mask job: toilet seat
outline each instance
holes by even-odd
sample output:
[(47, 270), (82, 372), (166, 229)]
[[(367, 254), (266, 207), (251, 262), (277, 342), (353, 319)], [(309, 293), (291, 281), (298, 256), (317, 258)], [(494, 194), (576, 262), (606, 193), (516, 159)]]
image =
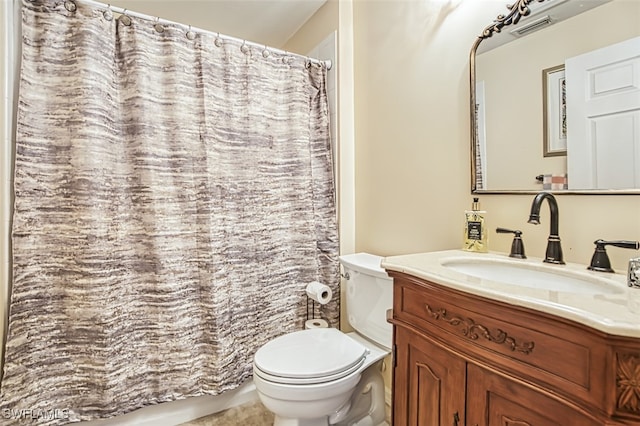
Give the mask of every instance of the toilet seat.
[(276, 383), (282, 384), (299, 385), (308, 385), (319, 384), (336, 381), (349, 375), (359, 370), (364, 363), (365, 359), (363, 358), (359, 363), (348, 369), (332, 375), (319, 377), (305, 378), (294, 378), (268, 374), (261, 370), (254, 364), (254, 374), (260, 376), (262, 379)]
[(352, 374), (362, 366), (368, 353), (368, 349), (363, 345), (340, 331), (332, 328), (304, 330), (286, 334), (268, 342), (257, 351), (254, 357), (254, 373), (264, 379), (272, 382), (286, 384), (314, 384), (334, 381)]

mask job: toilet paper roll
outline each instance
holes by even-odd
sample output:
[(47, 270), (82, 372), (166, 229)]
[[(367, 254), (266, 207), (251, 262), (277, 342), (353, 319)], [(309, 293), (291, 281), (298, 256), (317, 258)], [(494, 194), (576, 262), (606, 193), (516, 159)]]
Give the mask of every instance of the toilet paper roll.
[(306, 292), (308, 297), (322, 305), (327, 304), (331, 300), (332, 296), (332, 290), (328, 286), (315, 281), (308, 284), (306, 288)]
[(305, 322), (305, 329), (326, 328), (330, 327), (329, 326), (327, 321), (323, 319), (310, 319)]

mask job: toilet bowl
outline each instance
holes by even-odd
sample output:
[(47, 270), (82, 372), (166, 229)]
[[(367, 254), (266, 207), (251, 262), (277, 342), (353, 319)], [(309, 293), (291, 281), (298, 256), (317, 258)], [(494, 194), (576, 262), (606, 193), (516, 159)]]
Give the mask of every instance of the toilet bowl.
[(305, 330), (287, 334), (271, 341), (259, 349), (254, 358), (254, 382), (260, 398), (266, 408), (276, 414), (276, 426), (310, 426), (336, 424), (347, 414), (350, 400), (363, 372), (373, 364), (388, 354), (387, 350), (358, 338), (356, 333), (346, 334), (331, 328)]
[(347, 314), (355, 332), (345, 333), (333, 328), (321, 328), (297, 331), (280, 336), (266, 343), (255, 353), (253, 366), (254, 380), (258, 395), (265, 407), (275, 414), (274, 426), (319, 426), (336, 425), (340, 426), (365, 425), (377, 426), (383, 424), (385, 415), (384, 386), (379, 366), (382, 359), (390, 353), (392, 326), (386, 322), (386, 310), (392, 307), (392, 281), (380, 267), (380, 257), (364, 253), (340, 257), (347, 283)]

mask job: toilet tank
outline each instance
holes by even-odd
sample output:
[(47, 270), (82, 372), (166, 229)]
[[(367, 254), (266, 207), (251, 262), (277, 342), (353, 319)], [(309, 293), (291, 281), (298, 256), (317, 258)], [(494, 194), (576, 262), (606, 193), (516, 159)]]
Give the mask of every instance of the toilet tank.
[(386, 311), (392, 308), (393, 298), (393, 282), (386, 272), (380, 265), (382, 257), (366, 253), (357, 253), (340, 256), (340, 261), (343, 267), (346, 285), (346, 311), (348, 323), (359, 334), (373, 341), (383, 347), (390, 349), (392, 345), (392, 325), (386, 321)]

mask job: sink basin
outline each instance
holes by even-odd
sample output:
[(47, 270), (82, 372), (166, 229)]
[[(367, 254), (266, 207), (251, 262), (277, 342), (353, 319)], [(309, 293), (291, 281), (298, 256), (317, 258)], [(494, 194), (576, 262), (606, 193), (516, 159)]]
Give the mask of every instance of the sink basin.
[(529, 288), (577, 294), (606, 294), (619, 293), (623, 291), (619, 283), (609, 279), (591, 276), (591, 273), (567, 270), (560, 266), (541, 265), (523, 262), (495, 259), (463, 258), (450, 258), (441, 260), (441, 265), (456, 272), (478, 278), (506, 284)]

